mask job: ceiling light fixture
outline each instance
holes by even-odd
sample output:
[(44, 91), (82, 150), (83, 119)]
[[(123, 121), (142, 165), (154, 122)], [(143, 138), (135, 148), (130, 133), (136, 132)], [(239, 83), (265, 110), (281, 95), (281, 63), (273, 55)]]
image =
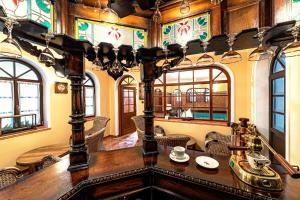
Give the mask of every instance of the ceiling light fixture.
[(17, 41), (12, 37), (12, 32), (14, 25), (18, 25), (19, 23), (14, 19), (7, 17), (0, 17), (3, 21), (4, 19), (4, 24), (7, 30), (8, 30), (8, 34), (7, 38), (3, 40), (0, 44), (0, 55), (5, 56), (11, 57), (20, 58), (22, 57), (22, 53), (21, 48)]
[(161, 13), (159, 9), (160, 0), (156, 0), (155, 4), (156, 10), (155, 10), (152, 18), (154, 22), (158, 24), (161, 23), (162, 17)]
[(182, 0), (180, 7), (180, 13), (184, 15), (188, 14), (190, 11), (190, 5), (188, 0)]
[(242, 60), (242, 58), (241, 54), (236, 51), (233, 50), (234, 41), (236, 40), (236, 35), (238, 34), (234, 33), (232, 33), (227, 35), (228, 38), (227, 42), (229, 46), (229, 51), (224, 54), (221, 59), (221, 63), (226, 64), (234, 63), (238, 62)]
[(274, 53), (272, 49), (270, 47), (264, 46), (263, 41), (265, 36), (267, 32), (270, 28), (271, 27), (260, 27), (262, 28), (258, 28), (258, 32), (255, 37), (257, 37), (259, 42), (259, 46), (254, 50), (253, 50), (249, 56), (249, 61), (258, 61), (271, 58), (272, 57)]
[(112, 23), (118, 23), (119, 19), (119, 17), (117, 13), (111, 8), (111, 0), (109, 0), (106, 8), (104, 10), (103, 8), (102, 14), (105, 20), (106, 21)]
[(211, 3), (215, 5), (221, 4), (220, 3), (224, 0), (211, 0)]

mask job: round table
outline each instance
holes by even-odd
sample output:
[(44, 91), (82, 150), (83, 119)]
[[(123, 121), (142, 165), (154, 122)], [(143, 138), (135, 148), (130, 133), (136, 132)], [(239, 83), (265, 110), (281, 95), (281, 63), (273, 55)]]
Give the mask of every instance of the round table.
[(189, 149), (193, 149), (193, 151), (196, 147), (196, 143), (197, 145), (196, 139), (189, 135), (183, 134), (169, 134), (167, 135), (176, 136), (186, 136), (190, 138), (190, 139), (187, 143), (187, 148)]
[(69, 145), (63, 144), (54, 144), (56, 145), (52, 145), (40, 147), (29, 151), (24, 153), (17, 158), (16, 160), (16, 164), (20, 166), (24, 166), (29, 167), (29, 170), (31, 173), (37, 170), (38, 168), (42, 163), (43, 158), (44, 158), (49, 155), (52, 155), (57, 157), (61, 157), (69, 153)]

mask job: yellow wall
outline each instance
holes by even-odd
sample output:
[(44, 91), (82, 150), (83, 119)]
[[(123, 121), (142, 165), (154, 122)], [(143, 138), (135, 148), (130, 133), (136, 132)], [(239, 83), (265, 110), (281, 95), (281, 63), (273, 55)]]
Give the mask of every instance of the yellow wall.
[(300, 158), (299, 154), (300, 150), (300, 136), (299, 132), (300, 128), (300, 98), (299, 100), (300, 94), (300, 67), (299, 65), (300, 61), (300, 57), (287, 58), (286, 81), (286, 121), (287, 149), (288, 159), (290, 160), (291, 164), (300, 165)]

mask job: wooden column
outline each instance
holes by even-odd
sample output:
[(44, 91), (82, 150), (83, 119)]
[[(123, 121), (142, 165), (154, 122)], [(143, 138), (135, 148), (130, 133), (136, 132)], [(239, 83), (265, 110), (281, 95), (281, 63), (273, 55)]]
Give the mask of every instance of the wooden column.
[(143, 154), (145, 155), (149, 155), (158, 154), (157, 146), (157, 142), (154, 138), (154, 128), (153, 101), (153, 88), (152, 86), (154, 81), (156, 77), (156, 64), (155, 60), (142, 60), (143, 67), (142, 65), (141, 70), (141, 78), (144, 84), (144, 109), (145, 129), (145, 133), (143, 143)]
[(70, 52), (66, 57), (66, 66), (68, 77), (71, 81), (72, 101), (72, 113), (70, 117), (72, 119), (68, 122), (72, 127), (72, 138), (70, 150), (70, 165), (68, 169), (70, 171), (74, 171), (88, 168), (88, 164), (89, 158), (86, 145), (85, 146), (84, 127), (85, 122), (84, 117), (83, 100), (82, 85), (84, 77), (84, 57), (83, 52), (77, 51), (79, 52)]

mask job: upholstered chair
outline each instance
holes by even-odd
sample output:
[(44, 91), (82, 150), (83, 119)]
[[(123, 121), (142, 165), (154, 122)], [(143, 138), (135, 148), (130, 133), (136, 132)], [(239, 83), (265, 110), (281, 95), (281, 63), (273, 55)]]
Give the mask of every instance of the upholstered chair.
[(94, 152), (106, 150), (103, 144), (103, 140), (106, 128), (107, 125), (110, 119), (105, 117), (97, 117), (94, 119), (93, 126), (91, 129), (85, 131), (85, 137), (87, 146), (90, 153)]
[(168, 146), (170, 147), (181, 146), (186, 148), (186, 146), (187, 142), (191, 139), (187, 136), (155, 136), (155, 138), (157, 142), (159, 145), (163, 145), (164, 147)]
[(231, 142), (231, 135), (224, 135), (220, 133), (212, 131), (214, 132), (208, 132), (205, 138), (205, 151), (211, 154), (215, 155), (228, 156), (231, 154), (229, 148), (228, 150), (228, 146)]
[(0, 189), (1, 189), (14, 183), (17, 182), (18, 179), (22, 177), (21, 171), (17, 168), (13, 167), (9, 167), (9, 168), (0, 169)]
[(43, 169), (52, 165), (61, 160), (61, 158), (51, 155), (46, 156), (44, 159), (43, 157), (42, 164), (41, 168)]

